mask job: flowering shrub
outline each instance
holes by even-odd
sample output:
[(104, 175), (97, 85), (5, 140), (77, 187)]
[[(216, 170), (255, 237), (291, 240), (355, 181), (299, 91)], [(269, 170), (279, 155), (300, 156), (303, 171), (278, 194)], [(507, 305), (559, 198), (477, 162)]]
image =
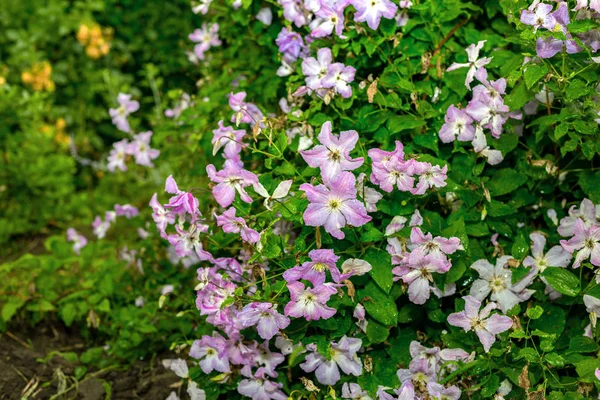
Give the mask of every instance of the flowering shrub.
[[(174, 295), (191, 297), (195, 291), (195, 326), (171, 342), (183, 358), (164, 363), (186, 381), (190, 398), (237, 394), (254, 400), (308, 398), (389, 399), (579, 399), (597, 397), (600, 379), (597, 315), (600, 309), (600, 174), (595, 167), (599, 148), (598, 65), (600, 7), (594, 2), (502, 0), (498, 2), (355, 0), (302, 0), (211, 2), (194, 2), (190, 11), (202, 16), (201, 26), (187, 35), (189, 65), (198, 77), (198, 92), (177, 96), (164, 114), (171, 119), (142, 134), (135, 116), (140, 104), (123, 92), (110, 113), (115, 128), (131, 136), (115, 142), (105, 161), (112, 176), (126, 176), (134, 163), (155, 177), (155, 193), (138, 204), (125, 197), (92, 222), (94, 239), (71, 229), (57, 246), (70, 242), (74, 253), (85, 257), (107, 237), (115, 223), (128, 224), (130, 246), (121, 258), (141, 270), (145, 262), (192, 265), (198, 274), (195, 283), (183, 280), (161, 292), (160, 308)], [(151, 242), (152, 255), (142, 255)]]

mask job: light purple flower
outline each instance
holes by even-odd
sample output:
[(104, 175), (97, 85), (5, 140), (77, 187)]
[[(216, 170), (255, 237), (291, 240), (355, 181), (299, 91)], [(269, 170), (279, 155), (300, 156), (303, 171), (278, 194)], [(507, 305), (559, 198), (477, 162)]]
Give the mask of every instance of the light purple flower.
[(108, 163), (107, 167), (110, 172), (114, 172), (117, 167), (123, 171), (127, 171), (127, 167), (125, 162), (129, 143), (128, 139), (123, 139), (123, 140), (113, 143), (113, 147), (110, 152), (108, 158)]
[(226, 160), (223, 169), (217, 172), (215, 167), (211, 164), (205, 167), (210, 180), (217, 184), (212, 191), (213, 195), (218, 203), (223, 207), (228, 207), (233, 203), (236, 193), (240, 195), (241, 200), (247, 203), (252, 203), (252, 199), (245, 190), (245, 188), (257, 183), (258, 179), (255, 174), (244, 169), (230, 160)]
[(419, 227), (413, 227), (411, 231), (410, 238), (411, 243), (408, 247), (411, 251), (409, 259), (412, 263), (423, 257), (430, 256), (437, 259), (446, 260), (446, 255), (452, 254), (458, 250), (464, 250), (459, 238), (455, 237), (445, 238), (439, 236), (434, 238), (431, 233), (424, 234)]
[(153, 211), (152, 217), (160, 233), (164, 238), (166, 228), (169, 224), (173, 224), (175, 221), (175, 215), (171, 211), (166, 209), (158, 201), (156, 192), (151, 199), (149, 204)]
[(332, 88), (344, 98), (348, 98), (352, 96), (352, 89), (350, 85), (354, 80), (356, 69), (350, 66), (346, 66), (341, 63), (334, 63), (328, 66), (327, 75), (322, 79), (321, 83), (324, 88)]
[(419, 305), (423, 304), (429, 299), (431, 291), (430, 282), (433, 283), (433, 273), (445, 273), (450, 269), (451, 265), (447, 260), (438, 258), (431, 255), (427, 255), (402, 266), (397, 267), (392, 270), (393, 274), (399, 276), (405, 283), (409, 284), (408, 291), (410, 301)]
[(279, 50), (283, 55), (283, 59), (290, 65), (302, 56), (305, 56), (308, 50), (301, 35), (284, 26), (275, 41), (279, 48)]
[(350, 158), (350, 153), (356, 145), (359, 139), (358, 133), (354, 130), (341, 132), (337, 138), (332, 132), (332, 125), (329, 120), (322, 125), (318, 138), (320, 144), (309, 150), (305, 150), (300, 152), (304, 160), (313, 168), (320, 168), (323, 180), (326, 184), (334, 178), (339, 176), (342, 171), (351, 171), (361, 166), (364, 161), (362, 157), (354, 159)]
[(514, 284), (512, 282), (512, 271), (506, 267), (508, 262), (512, 257), (508, 256), (504, 256), (497, 259), (495, 267), (485, 259), (479, 260), (472, 264), (471, 268), (476, 270), (479, 274), (479, 279), (475, 280), (472, 285), (470, 291), (470, 295), (481, 301), (491, 294), (491, 301), (497, 301), (500, 310), (506, 313), (516, 305), (521, 302), (527, 300), (535, 291), (527, 289), (533, 278), (531, 275), (527, 276), (520, 281)]
[(131, 100), (131, 95), (127, 94), (119, 93), (117, 99), (119, 107), (115, 109), (109, 109), (109, 114), (112, 119), (112, 123), (120, 130), (129, 134), (130, 130), (130, 126), (127, 119), (128, 115), (138, 110), (139, 108), (139, 102)]
[(579, 209), (574, 205), (569, 208), (568, 213), (569, 215), (560, 220), (560, 224), (557, 230), (561, 236), (566, 237), (573, 236), (575, 223), (580, 220), (584, 223), (585, 229), (598, 224), (596, 215), (600, 216), (600, 205), (595, 206), (593, 202), (586, 198), (580, 204)]
[(263, 23), (264, 25), (269, 26), (271, 25), (273, 16), (272, 13), (271, 9), (268, 7), (264, 7), (259, 10), (259, 11), (256, 16), (256, 19)]
[(490, 165), (496, 165), (503, 161), (503, 156), (501, 151), (492, 149), (487, 145), (487, 140), (480, 125), (477, 125), (475, 131), (475, 136), (472, 142), (473, 148), (475, 152), (480, 156), (485, 158)]
[(330, 48), (320, 48), (317, 52), (317, 58), (311, 57), (305, 58), (302, 62), (302, 70), (306, 83), (307, 87), (313, 90), (318, 90), (324, 87), (320, 81), (327, 76), (328, 70), (332, 62), (332, 54)]
[(436, 382), (429, 382), (427, 386), (427, 390), (433, 399), (454, 400), (459, 400), (461, 395), (461, 391), (458, 387), (453, 385), (447, 388), (440, 384)]
[(549, 30), (553, 29), (557, 22), (552, 14), (553, 6), (550, 4), (538, 3), (533, 10), (528, 9), (526, 10), (522, 10), (520, 20), (524, 24), (534, 26), (534, 32), (536, 32), (539, 27), (543, 27)]
[(114, 208), (117, 216), (124, 216), (128, 219), (130, 219), (138, 215), (139, 213), (139, 209), (129, 204), (121, 205), (117, 204), (116, 203)]
[(583, 297), (584, 303), (586, 307), (586, 310), (589, 314), (591, 326), (594, 330), (596, 327), (598, 315), (600, 315), (600, 299), (596, 298), (596, 297), (585, 294)]
[(66, 232), (67, 240), (67, 241), (72, 242), (73, 242), (73, 249), (76, 254), (80, 254), (80, 250), (87, 245), (88, 242), (86, 237), (83, 235), (79, 233), (73, 228), (68, 228)]
[(369, 396), (367, 391), (363, 390), (358, 384), (354, 383), (344, 383), (342, 387), (342, 393), (341, 397), (346, 399), (359, 400), (371, 400), (371, 397)]
[(246, 145), (241, 142), (246, 132), (245, 130), (235, 130), (230, 126), (225, 127), (222, 120), (218, 122), (219, 129), (213, 130), (213, 138), (211, 142), (213, 145), (213, 156), (220, 150), (218, 149), (224, 148), (224, 152), (225, 158), (236, 158), (237, 156)]
[(315, 19), (308, 25), (311, 30), (311, 36), (318, 38), (329, 36), (335, 31), (336, 35), (344, 39), (342, 33), (344, 26), (344, 10), (348, 3), (348, 0), (340, 0), (333, 4), (325, 4), (321, 3), (321, 7), (315, 14)]
[(470, 85), (474, 78), (476, 70), (490, 63), (492, 58), (482, 57), (484, 58), (479, 58), (479, 53), (485, 44), (486, 40), (478, 41), (477, 45), (473, 44), (469, 45), (466, 50), (468, 57), (468, 63), (454, 63), (446, 70), (449, 71), (455, 70), (461, 68), (468, 67), (469, 69), (466, 76), (465, 85), (470, 90)]
[(291, 187), (293, 180), (287, 180), (279, 183), (271, 195), (270, 196), (265, 187), (259, 182), (256, 183), (252, 186), (256, 193), (265, 198), (263, 205), (269, 210), (272, 210), (272, 202), (275, 200), (281, 200), (287, 196)]
[(173, 214), (177, 214), (182, 215), (186, 213), (190, 214), (192, 216), (196, 216), (200, 214), (198, 207), (199, 207), (199, 201), (192, 193), (179, 190), (177, 184), (171, 174), (166, 180), (165, 187), (165, 192), (176, 195), (169, 199), (169, 203), (164, 207), (170, 210)]
[(275, 307), (270, 303), (262, 303), (254, 302), (244, 307), (237, 315), (237, 318), (240, 324), (245, 328), (256, 325), (257, 331), (260, 337), (266, 340), (270, 340), (270, 339), (288, 326), (290, 322), (289, 318), (286, 317), (277, 312)]
[(308, 13), (305, 9), (302, 0), (278, 0), (278, 3), (282, 6), (284, 18), (289, 21), (293, 23), (298, 27), (300, 27), (308, 24), (309, 20), (308, 17)]
[(104, 238), (113, 221), (114, 221), (116, 217), (116, 213), (113, 211), (107, 211), (105, 214), (105, 218), (103, 221), (100, 216), (96, 216), (92, 224), (93, 229), (93, 233), (100, 239)]
[(278, 382), (276, 383), (266, 379), (263, 377), (258, 377), (254, 379), (244, 379), (239, 382), (237, 390), (242, 395), (252, 398), (252, 400), (287, 400), (288, 396), (281, 391), (283, 384)]
[(473, 119), (464, 111), (457, 108), (452, 104), (447, 110), (445, 117), (445, 122), (440, 131), (439, 136), (443, 143), (449, 143), (456, 140), (463, 141), (469, 141), (473, 140), (476, 131), (472, 125)]
[(218, 36), (219, 26), (217, 23), (211, 24), (209, 27), (205, 22), (201, 29), (197, 29), (192, 32), (188, 37), (191, 41), (197, 43), (194, 47), (194, 53), (197, 58), (201, 60), (205, 60), (205, 55), (204, 53), (212, 47), (220, 46), (222, 44)]
[(560, 246), (553, 246), (548, 252), (544, 254), (544, 249), (546, 242), (546, 237), (542, 234), (538, 232), (534, 232), (529, 235), (532, 242), (531, 251), (532, 255), (526, 257), (523, 261), (523, 265), (529, 267), (534, 267), (531, 269), (537, 273), (541, 273), (548, 267), (560, 267), (564, 268), (568, 266), (571, 260), (572, 255)]
[(218, 226), (222, 227), (223, 231), (227, 233), (240, 233), (243, 240), (249, 243), (257, 243), (260, 239), (260, 234), (255, 230), (248, 227), (243, 217), (236, 217), (236, 208), (231, 207), (221, 215), (216, 216)]
[(369, 27), (374, 30), (378, 29), (382, 17), (389, 19), (393, 19), (398, 8), (395, 4), (388, 0), (350, 0), (350, 2), (357, 11), (354, 16), (354, 20), (357, 22), (364, 22), (366, 21)]
[(331, 342), (329, 353), (330, 355), (329, 359), (325, 359), (317, 350), (316, 345), (312, 344), (306, 347), (310, 351), (306, 357), (304, 363), (300, 364), (300, 368), (305, 372), (309, 373), (314, 371), (318, 382), (324, 385), (335, 385), (340, 379), (340, 368), (345, 374), (359, 376), (362, 374), (362, 362), (356, 353), (361, 349), (362, 341), (357, 338), (350, 338), (343, 336), (338, 343)]
[(576, 251), (578, 251), (573, 264), (573, 268), (578, 268), (582, 262), (589, 258), (591, 263), (596, 266), (600, 266), (600, 227), (596, 226), (592, 226), (586, 229), (584, 222), (580, 219), (575, 222), (574, 229), (574, 236), (568, 240), (561, 240), (560, 243), (564, 250), (572, 254)]
[(254, 103), (245, 102), (246, 92), (240, 92), (233, 94), (232, 92), (229, 97), (229, 104), (231, 109), (235, 112), (230, 121), (236, 123), (237, 126), (240, 123), (247, 123), (253, 126), (258, 123), (262, 128), (264, 116), (262, 112)]
[(301, 280), (306, 280), (312, 283), (313, 287), (317, 287), (323, 284), (326, 279), (326, 271), (330, 272), (334, 282), (339, 283), (348, 278), (349, 274), (341, 275), (336, 263), (340, 258), (334, 254), (333, 250), (323, 249), (318, 250), (313, 250), (309, 252), (310, 261), (294, 267), (284, 272), (283, 277), (288, 283), (295, 282)]
[(297, 318), (303, 317), (308, 321), (312, 320), (327, 319), (332, 317), (337, 311), (326, 304), (332, 294), (336, 293), (335, 289), (329, 286), (321, 285), (315, 288), (305, 288), (304, 284), (300, 282), (294, 282), (287, 285), (290, 292), (290, 302), (285, 306), (284, 315)]
[(416, 186), (412, 191), (413, 194), (418, 195), (422, 195), (429, 189), (436, 187), (446, 187), (447, 171), (447, 164), (442, 168), (437, 165), (434, 166), (427, 162), (414, 162), (414, 173), (419, 176), (419, 180)]
[(402, 191), (412, 191), (414, 187), (414, 176), (413, 178), (415, 164), (415, 160), (404, 160), (403, 146), (401, 142), (395, 141), (395, 151), (390, 152), (379, 149), (372, 149), (368, 150), (368, 154), (372, 161), (372, 171), (370, 178), (372, 183), (378, 185), (383, 190), (389, 193), (396, 187)]
[(225, 350), (226, 346), (226, 342), (224, 338), (216, 332), (211, 336), (203, 336), (202, 339), (194, 341), (190, 350), (190, 356), (200, 360), (199, 364), (202, 370), (206, 374), (208, 374), (215, 370), (221, 372), (226, 373), (230, 372), (230, 367), (228, 358)]
[(133, 155), (137, 164), (140, 165), (150, 167), (154, 167), (152, 160), (156, 159), (159, 155), (161, 151), (150, 148), (150, 143), (152, 135), (152, 131), (146, 131), (138, 134), (134, 136), (133, 140), (127, 147), (127, 154)]
[(448, 316), (448, 324), (462, 328), (467, 332), (474, 330), (481, 342), (487, 354), (493, 344), (496, 340), (496, 335), (506, 331), (512, 327), (513, 323), (511, 318), (497, 314), (490, 316), (491, 311), (497, 308), (496, 303), (490, 302), (480, 311), (481, 305), (481, 301), (471, 296), (464, 296), (465, 306), (464, 311), (457, 313), (453, 313)]
[(347, 225), (354, 226), (362, 226), (373, 219), (368, 216), (364, 205), (356, 199), (356, 190), (355, 186), (356, 180), (352, 173), (343, 171), (329, 183), (329, 188), (323, 185), (314, 186), (307, 183), (301, 185), (299, 189), (305, 192), (310, 203), (304, 213), (304, 220), (306, 225), (311, 226), (324, 226), (325, 230), (337, 239), (343, 239), (345, 236), (341, 229)]

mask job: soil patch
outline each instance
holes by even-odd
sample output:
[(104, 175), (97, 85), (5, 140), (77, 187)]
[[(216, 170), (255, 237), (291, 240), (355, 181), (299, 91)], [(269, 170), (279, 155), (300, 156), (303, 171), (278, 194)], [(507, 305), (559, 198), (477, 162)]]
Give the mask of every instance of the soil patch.
[(96, 371), (90, 370), (77, 382), (74, 378), (75, 368), (81, 365), (77, 362), (73, 363), (58, 355), (54, 355), (46, 362), (40, 361), (55, 350), (62, 353), (73, 352), (80, 354), (88, 347), (75, 331), (70, 331), (63, 326), (46, 324), (27, 330), (14, 328), (5, 333), (0, 333), (0, 400), (25, 399), (45, 400), (69, 389), (64, 395), (58, 396), (56, 400), (72, 399), (95, 400), (113, 399), (117, 400), (132, 399), (165, 400), (180, 380), (174, 373), (160, 365), (163, 358), (174, 358), (173, 354), (166, 353), (147, 360), (138, 360), (132, 365), (112, 370)]

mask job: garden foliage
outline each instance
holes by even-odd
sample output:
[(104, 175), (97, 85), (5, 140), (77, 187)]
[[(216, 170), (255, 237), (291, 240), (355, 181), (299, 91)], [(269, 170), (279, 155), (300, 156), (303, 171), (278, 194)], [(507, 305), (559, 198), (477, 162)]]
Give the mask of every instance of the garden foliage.
[[(1, 267), (9, 288), (2, 311), (3, 326), (17, 318), (39, 321), (56, 313), (67, 325), (87, 321), (86, 332), (99, 331), (111, 346), (106, 353), (123, 360), (170, 344), (182, 357), (166, 364), (185, 380), (189, 396), (241, 395), (255, 400), (315, 398), (390, 399), (580, 399), (598, 396), (600, 377), (597, 316), (600, 311), (600, 249), (599, 94), (600, 4), (595, 1), (326, 0), (234, 1), (200, 0), (180, 14), (197, 22), (195, 27), (174, 26), (186, 41), (182, 48), (164, 47), (155, 67), (147, 67), (149, 91), (134, 80), (122, 82), (97, 117), (101, 128), (115, 138), (100, 157), (74, 142), (70, 154), (50, 149), (51, 141), (28, 125), (24, 109), (14, 118), (22, 133), (6, 132), (5, 174), (23, 180), (23, 185), (8, 184), (10, 203), (43, 227), (57, 213), (46, 202), (76, 209), (73, 224), (61, 222), (64, 234), (46, 239), (46, 254), (24, 256)], [(69, 36), (87, 62), (113, 54), (102, 55), (103, 42), (90, 40), (94, 24)], [(44, 96), (67, 85), (69, 79), (35, 87), (22, 78), (24, 86), (5, 84), (7, 97)], [(167, 92), (173, 58), (186, 57), (185, 69), (196, 81), (196, 87)], [(111, 16), (94, 31), (117, 39), (122, 22)], [(151, 39), (133, 57), (140, 60), (154, 45)], [(36, 156), (36, 164), (27, 180), (26, 159)], [(21, 285), (24, 272), (35, 288)], [(4, 235), (20, 233), (18, 223)], [(47, 68), (36, 63), (41, 80)], [(32, 201), (24, 188), (39, 195)], [(48, 169), (58, 171), (45, 181)], [(66, 103), (67, 114), (77, 108)]]

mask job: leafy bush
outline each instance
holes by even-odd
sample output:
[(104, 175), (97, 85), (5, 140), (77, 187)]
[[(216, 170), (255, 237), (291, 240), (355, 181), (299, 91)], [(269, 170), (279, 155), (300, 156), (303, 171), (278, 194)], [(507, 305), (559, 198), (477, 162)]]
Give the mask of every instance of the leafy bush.
[[(98, 180), (94, 241), (86, 229), (69, 230), (73, 254), (62, 237), (47, 240), (48, 255), (24, 257), (3, 267), (2, 272), (21, 294), (2, 308), (3, 321), (56, 312), (67, 323), (84, 320), (111, 340), (114, 355), (140, 355), (146, 339), (157, 349), (165, 342), (180, 351), (189, 347), (189, 362), (170, 360), (165, 364), (187, 381), (190, 397), (240, 394), (255, 400), (328, 397), (397, 399), (520, 398), (582, 399), (596, 396), (600, 383), (596, 318), (600, 305), (597, 269), (600, 265), (600, 174), (594, 166), (598, 156), (598, 7), (594, 2), (458, 1), (337, 1), (281, 0), (275, 2), (243, 1), (226, 5), (205, 0), (191, 5), (203, 17), (187, 41), (192, 74), (197, 80), (197, 92), (168, 91), (170, 121), (162, 118), (164, 101), (134, 103), (125, 84), (118, 87), (120, 108), (111, 105), (113, 122), (126, 138), (115, 142), (107, 160), (108, 170)], [(16, 288), (25, 270), (43, 289), (38, 297)], [(82, 278), (85, 302), (77, 295), (60, 296)], [(177, 265), (178, 259), (197, 268), (196, 283)], [(140, 294), (161, 299), (140, 308), (131, 305)], [(158, 80), (168, 74), (160, 66), (150, 74)], [(161, 117), (143, 114), (155, 106)], [(110, 320), (110, 325), (94, 324), (94, 318)], [(192, 288), (196, 291), (196, 306), (190, 306)], [(153, 88), (153, 97), (159, 98), (161, 88)], [(144, 134), (150, 120), (154, 131)]]

